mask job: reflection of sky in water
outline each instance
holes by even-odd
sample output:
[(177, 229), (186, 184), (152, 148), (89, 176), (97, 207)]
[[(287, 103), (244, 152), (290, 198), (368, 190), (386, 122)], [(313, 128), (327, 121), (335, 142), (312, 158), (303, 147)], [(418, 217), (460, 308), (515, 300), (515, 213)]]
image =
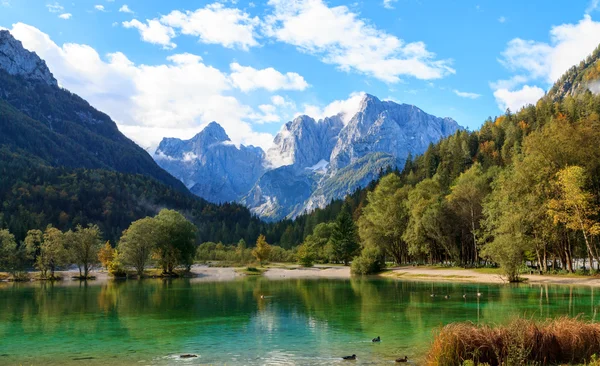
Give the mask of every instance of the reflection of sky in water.
[[(497, 323), (517, 315), (542, 318), (564, 315), (583, 315), (595, 319), (600, 299), (600, 291), (579, 287), (535, 286), (505, 286), (439, 283), (415, 283), (384, 280), (297, 280), (269, 281), (265, 279), (249, 279), (227, 282), (153, 281), (113, 283), (83, 286), (56, 286), (37, 284), (0, 286), (0, 364), (100, 365), (109, 364), (199, 365), (204, 364), (227, 365), (318, 365), (342, 362), (341, 356), (357, 354), (358, 360), (352, 364), (387, 365), (397, 357), (422, 358), (436, 328), (449, 322), (466, 320)], [(186, 353), (199, 354), (198, 358), (182, 360), (177, 356)], [(374, 344), (369, 340), (380, 335), (383, 342)], [(477, 291), (484, 295), (477, 299)]]

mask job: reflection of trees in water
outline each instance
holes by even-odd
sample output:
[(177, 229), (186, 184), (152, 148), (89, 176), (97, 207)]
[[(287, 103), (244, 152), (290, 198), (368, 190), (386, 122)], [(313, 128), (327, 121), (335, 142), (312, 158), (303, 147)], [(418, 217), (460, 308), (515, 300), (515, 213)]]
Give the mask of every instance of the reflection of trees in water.
[[(282, 321), (291, 321), (304, 325), (318, 343), (334, 342), (326, 338), (330, 329), (364, 335), (365, 339), (381, 336), (385, 343), (406, 346), (425, 344), (431, 339), (432, 330), (449, 322), (466, 320), (499, 323), (512, 316), (545, 317), (585, 314), (592, 318), (598, 309), (598, 302), (590, 289), (542, 285), (499, 286), (452, 283), (429, 283), (363, 279), (340, 280), (302, 279), (274, 281), (261, 277), (225, 282), (193, 282), (183, 279), (167, 280), (111, 281), (97, 285), (92, 282), (66, 286), (60, 283), (44, 282), (3, 285), (0, 289), (0, 337), (19, 335), (78, 337), (93, 334), (106, 334), (124, 340), (133, 340), (166, 348), (170, 345), (207, 336), (207, 330), (226, 326), (229, 332), (242, 332), (251, 336), (249, 326), (256, 324), (262, 329), (277, 329)], [(475, 296), (477, 292), (484, 294), (480, 299)], [(462, 293), (467, 293), (467, 299), (462, 298)]]

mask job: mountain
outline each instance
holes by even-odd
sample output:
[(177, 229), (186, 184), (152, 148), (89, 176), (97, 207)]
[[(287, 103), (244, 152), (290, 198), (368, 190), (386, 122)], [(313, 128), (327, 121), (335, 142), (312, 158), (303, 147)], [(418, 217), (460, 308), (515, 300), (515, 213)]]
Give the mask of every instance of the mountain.
[(149, 154), (121, 133), (110, 117), (94, 108), (78, 96), (60, 87), (45, 63), (34, 53), (27, 50), (7, 31), (0, 31), (0, 131), (0, 145), (23, 149), (54, 166), (67, 166), (75, 168), (106, 169), (126, 173), (143, 174), (182, 191), (186, 188), (176, 179), (157, 165)]
[[(81, 98), (60, 87), (45, 62), (34, 53), (28, 51), (7, 31), (0, 31), (0, 203), (0, 228), (8, 228), (20, 242), (30, 229), (43, 229), (49, 224), (62, 230), (74, 229), (77, 225), (97, 224), (113, 245), (133, 220), (154, 215), (162, 208), (177, 209), (198, 226), (197, 238), (201, 242), (207, 241), (235, 243), (242, 238), (252, 245), (260, 233), (265, 233), (272, 243), (282, 235), (250, 213), (248, 209), (236, 203), (217, 205), (210, 203), (190, 193), (183, 184), (160, 167), (147, 152), (120, 133), (115, 123), (105, 114), (95, 109)], [(225, 141), (224, 131), (216, 129), (205, 137), (205, 141)], [(256, 160), (262, 161), (263, 152), (258, 150)]]
[(289, 122), (284, 125), (274, 139), (273, 145), (267, 152), (267, 157), (270, 163), (273, 167), (277, 167), (285, 165), (292, 165), (302, 167), (310, 167), (322, 160), (328, 161), (331, 153), (337, 142), (338, 136), (343, 127), (343, 122), (340, 116), (335, 116), (318, 121), (306, 115), (302, 115)]
[(195, 194), (212, 202), (219, 203), (236, 201), (248, 192), (265, 171), (264, 163), (265, 155), (261, 148), (242, 145), (238, 147), (234, 145), (222, 127), (217, 122), (212, 122), (190, 140), (182, 140), (174, 138), (166, 138), (162, 140), (155, 154), (155, 159), (159, 165), (168, 171), (180, 180)]
[(548, 93), (546, 97), (553, 101), (559, 101), (568, 96), (575, 96), (583, 93), (588, 90), (596, 94), (600, 94), (600, 45), (588, 57), (577, 65), (570, 68), (553, 86)]
[(332, 200), (344, 197), (357, 189), (365, 186), (388, 167), (402, 167), (408, 156), (423, 153), (430, 144), (454, 133), (462, 128), (451, 118), (440, 118), (427, 114), (415, 106), (380, 100), (372, 95), (365, 94), (356, 113), (345, 125), (340, 114), (317, 122), (308, 116), (301, 116), (283, 126), (267, 155), (273, 165), (278, 166), (274, 162), (286, 165), (267, 172), (241, 201), (255, 213), (266, 219), (273, 220), (296, 217), (300, 214), (324, 207)]
[(449, 118), (440, 118), (427, 114), (415, 106), (380, 100), (374, 96), (365, 94), (355, 114), (349, 116), (341, 114), (318, 120), (306, 115), (299, 116), (284, 125), (274, 139), (272, 147), (264, 154), (255, 147), (234, 146), (220, 126), (214, 121), (195, 137), (187, 141), (169, 138), (163, 139), (154, 157), (160, 165), (183, 182), (197, 195), (214, 202), (237, 201), (249, 208), (254, 213), (267, 220), (279, 220), (285, 218), (293, 218), (303, 213), (326, 205), (333, 199), (338, 199), (366, 185), (388, 167), (402, 167), (408, 156), (422, 154), (429, 145), (462, 129), (455, 121)]

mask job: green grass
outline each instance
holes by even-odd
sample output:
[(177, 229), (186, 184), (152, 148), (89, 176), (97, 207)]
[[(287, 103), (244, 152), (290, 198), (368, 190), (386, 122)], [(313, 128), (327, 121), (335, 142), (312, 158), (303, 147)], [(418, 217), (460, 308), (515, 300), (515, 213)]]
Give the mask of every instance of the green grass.
[(265, 272), (268, 270), (265, 268), (249, 267), (245, 267), (243, 268), (238, 268), (234, 270), (238, 273), (250, 276), (260, 276)]

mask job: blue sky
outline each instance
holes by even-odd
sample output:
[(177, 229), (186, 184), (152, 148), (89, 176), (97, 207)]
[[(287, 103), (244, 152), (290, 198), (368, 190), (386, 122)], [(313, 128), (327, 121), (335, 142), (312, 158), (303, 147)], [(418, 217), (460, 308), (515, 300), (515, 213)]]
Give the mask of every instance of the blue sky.
[(523, 0), (507, 1), (475, 0), (456, 1), (400, 0), (373, 0), (353, 2), (334, 0), (248, 0), (229, 1), (72, 0), (68, 1), (0, 0), (0, 27), (9, 29), (25, 46), (45, 59), (61, 85), (82, 96), (114, 119), (122, 131), (144, 147), (152, 148), (165, 136), (190, 138), (212, 119), (222, 124), (234, 142), (268, 147), (281, 125), (301, 112), (317, 118), (336, 113), (353, 113), (362, 92), (403, 103), (414, 104), (430, 114), (452, 117), (465, 127), (476, 130), (487, 117), (498, 115), (507, 107), (517, 109), (527, 102), (535, 102), (560, 74), (590, 53), (600, 42), (600, 14), (598, 0), (572, 1)]

